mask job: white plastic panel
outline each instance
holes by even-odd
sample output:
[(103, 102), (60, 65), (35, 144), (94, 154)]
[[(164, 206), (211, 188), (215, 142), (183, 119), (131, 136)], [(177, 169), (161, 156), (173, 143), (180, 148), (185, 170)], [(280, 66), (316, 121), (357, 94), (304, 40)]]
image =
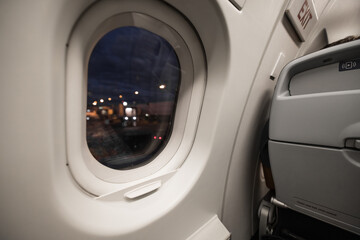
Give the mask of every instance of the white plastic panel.
[[(84, 13), (76, 25), (69, 40), (66, 73), (66, 125), (68, 160), (70, 170), (76, 181), (83, 189), (96, 196), (100, 196), (131, 187), (135, 184), (169, 173), (182, 165), (191, 148), (195, 135), (204, 93), (206, 75), (204, 54), (201, 43), (192, 27), (180, 13), (165, 3), (149, 1), (113, 1), (109, 0), (96, 3)], [(181, 81), (173, 126), (171, 136), (165, 148), (150, 162), (140, 167), (124, 170), (117, 170), (108, 168), (97, 161), (90, 152), (86, 140), (86, 122), (84, 115), (86, 108), (88, 59), (93, 47), (103, 35), (116, 28), (127, 25), (141, 27), (161, 36), (171, 44), (177, 54), (181, 68)]]
[[(258, 218), (257, 216), (258, 206), (262, 198), (268, 190), (263, 182), (256, 175), (259, 164), (258, 159), (259, 137), (267, 119), (274, 87), (278, 78), (277, 71), (279, 68), (279, 73), (286, 63), (290, 61), (296, 56), (298, 49), (298, 43), (293, 41), (287, 30), (289, 24), (284, 14), (288, 1), (274, 1), (274, 5), (258, 6), (258, 10), (264, 10), (261, 14), (271, 16), (271, 21), (262, 22), (261, 27), (266, 26), (273, 26), (273, 28), (269, 27), (260, 31), (252, 28), (257, 34), (270, 34), (266, 40), (264, 35), (255, 38), (249, 39), (243, 33), (241, 37), (243, 43), (244, 39), (249, 40), (238, 53), (239, 57), (246, 51), (246, 47), (252, 45), (256, 41), (260, 41), (266, 45), (264, 49), (264, 55), (257, 63), (258, 68), (254, 73), (251, 91), (246, 101), (246, 108), (242, 114), (236, 137), (228, 178), (225, 195), (224, 202), (222, 221), (232, 234), (232, 238), (237, 240), (248, 239), (257, 231)], [(253, 22), (242, 22), (247, 20), (247, 16), (251, 19), (261, 19), (260, 12), (248, 12), (248, 7), (251, 1), (246, 3), (242, 13), (244, 20), (234, 25), (234, 33), (240, 24), (252, 26)], [(250, 79), (248, 67), (252, 67), (255, 65), (244, 62), (238, 66), (246, 66), (246, 68), (238, 67), (239, 71), (238, 79), (239, 83), (245, 84), (245, 79)], [(279, 12), (277, 18), (270, 13)], [(242, 86), (235, 90), (242, 93)], [(275, 9), (271, 11), (266, 10), (269, 7), (274, 7)], [(246, 57), (248, 60), (253, 58), (253, 54)], [(274, 80), (269, 79), (272, 73), (274, 73)], [(279, 58), (281, 52), (285, 56)], [(258, 49), (252, 48), (251, 51), (257, 51)], [(238, 101), (236, 106), (242, 102)]]
[(359, 206), (360, 198), (359, 184), (360, 180), (360, 151), (352, 150), (342, 150), (318, 147), (314, 147), (270, 141), (269, 145), (271, 165), (276, 191), (276, 198), (286, 204), (293, 209), (304, 213), (335, 225), (356, 233), (360, 235), (360, 210)]
[[(358, 234), (360, 233), (360, 212), (358, 206), (360, 199), (360, 193), (357, 189), (360, 181), (360, 151), (340, 149), (345, 147), (345, 141), (350, 138), (357, 138), (360, 134), (360, 115), (358, 108), (360, 101), (360, 91), (355, 79), (357, 70), (347, 68), (348, 59), (357, 59), (360, 55), (360, 40), (319, 51), (295, 60), (286, 66), (281, 73), (275, 92), (271, 108), (269, 152), (271, 167), (275, 184), (276, 198), (295, 210), (314, 217)], [(337, 82), (339, 77), (342, 82)]]
[(318, 17), (319, 18), (322, 14), (325, 8), (330, 1), (331, 0), (312, 0), (315, 8), (316, 13)]
[(360, 89), (360, 80), (359, 82), (360, 69), (352, 69), (349, 66), (349, 70), (345, 70), (341, 71), (342, 65), (359, 65), (360, 68), (360, 61), (349, 60), (328, 65), (309, 70), (298, 74), (293, 77), (290, 81), (289, 85), (289, 89), (291, 96), (318, 93), (335, 92), (342, 91), (355, 90)]
[(207, 240), (211, 239), (212, 240), (226, 240), (230, 239), (230, 234), (229, 232), (221, 222), (218, 217), (219, 216), (214, 216), (194, 233), (189, 237), (185, 240)]
[[(220, 215), (228, 163), (230, 159), (232, 145), (227, 142), (234, 138), (236, 125), (239, 120), (239, 114), (219, 120), (216, 116), (226, 116), (234, 113), (228, 104), (229, 100), (221, 98), (238, 83), (236, 68), (229, 68), (229, 32), (227, 32), (227, 23), (235, 19), (224, 17), (225, 12), (233, 10), (239, 12), (227, 1), (167, 1), (183, 13), (204, 41), (204, 49), (207, 53), (208, 71), (208, 94), (203, 105), (207, 110), (202, 113), (202, 123), (189, 130), (189, 134), (196, 135), (195, 141), (186, 141), (187, 146), (192, 146), (191, 151), (184, 151), (178, 154), (187, 159), (178, 171), (154, 193), (135, 201), (99, 201), (78, 186), (66, 165), (68, 154), (66, 146), (66, 85), (65, 80), (66, 46), (76, 23), (85, 11), (92, 6), (93, 1), (79, 0), (80, 1), (64, 0), (55, 1), (36, 0), (31, 1), (0, 1), (0, 47), (1, 51), (0, 60), (4, 68), (0, 72), (2, 81), (0, 98), (2, 103), (11, 102), (2, 118), (0, 127), (1, 137), (0, 186), (2, 194), (0, 209), (2, 214), (0, 229), (0, 239), (46, 239), (111, 240), (166, 239), (183, 240), (195, 232), (215, 215)], [(205, 58), (200, 54), (194, 54), (193, 58)], [(160, 10), (154, 4), (154, 12)], [(245, 87), (242, 91), (247, 92), (249, 87)], [(257, 56), (261, 55), (261, 51), (257, 51)], [(136, 2), (141, 6), (140, 1), (130, 0)], [(105, 0), (96, 3), (110, 2)], [(112, 1), (118, 3), (124, 1)]]
[(97, 200), (106, 201), (114, 201), (135, 200), (145, 196), (152, 193), (161, 188), (176, 172), (177, 171), (172, 171), (172, 172), (162, 175), (159, 176), (154, 178), (144, 179), (139, 183), (135, 183), (131, 185), (126, 188), (121, 188), (112, 192), (102, 195), (96, 198)]
[[(360, 1), (354, 0), (340, 0), (336, 1), (332, 0), (328, 5), (330, 5), (328, 10), (329, 16), (335, 16), (332, 18), (326, 18), (324, 22), (322, 27), (326, 28), (328, 42), (331, 43), (352, 35), (360, 35), (360, 27), (359, 23), (360, 19)], [(344, 16), (342, 17), (334, 17), (336, 16)]]
[(285, 63), (285, 56), (283, 52), (280, 52), (278, 57), (272, 70), (270, 74), (270, 78), (271, 80), (275, 80), (276, 77), (277, 79), (279, 75), (281, 70), (283, 67)]
[[(290, 95), (289, 84), (293, 76), (303, 71), (349, 59), (357, 59), (360, 55), (360, 41), (353, 42), (334, 47), (317, 52), (298, 59), (286, 66), (283, 70), (276, 88), (271, 109), (270, 124), (270, 139), (279, 141), (337, 147), (344, 147), (346, 139), (360, 136), (360, 112), (358, 108), (360, 101), (360, 90), (334, 91), (333, 86), (323, 88), (332, 90), (330, 91), (310, 94)], [(321, 88), (319, 81), (328, 81), (325, 79), (317, 81), (305, 80), (315, 84), (314, 90)], [(305, 83), (308, 92), (312, 85)], [(301, 90), (300, 83), (296, 83), (297, 89)], [(318, 70), (310, 70), (311, 74)], [(326, 73), (320, 77), (326, 77)], [(327, 72), (329, 68), (325, 68)]]
[[(354, 0), (318, 0), (314, 1), (316, 9), (318, 13), (319, 19), (318, 23), (315, 27), (315, 31), (311, 34), (309, 36), (307, 43), (302, 45), (300, 50), (297, 56), (299, 57), (309, 53), (314, 52), (323, 48), (328, 44), (339, 40), (351, 35), (355, 35), (355, 36), (360, 34), (360, 25), (358, 24), (360, 21), (360, 1)], [(319, 14), (320, 10), (324, 4), (325, 5), (323, 10), (321, 14)]]

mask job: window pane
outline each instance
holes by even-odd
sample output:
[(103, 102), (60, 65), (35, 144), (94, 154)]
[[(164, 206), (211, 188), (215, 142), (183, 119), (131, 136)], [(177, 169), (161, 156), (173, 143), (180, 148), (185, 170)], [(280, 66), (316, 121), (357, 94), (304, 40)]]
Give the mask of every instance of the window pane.
[(116, 29), (103, 36), (96, 45), (90, 57), (88, 67), (88, 87), (86, 121), (86, 131), (87, 143), (91, 153), (100, 163), (114, 169), (126, 169), (136, 167), (147, 163), (155, 157), (166, 144), (170, 137), (174, 116), (178, 91), (180, 84), (180, 65), (176, 54), (172, 46), (163, 38), (149, 31), (136, 27), (129, 26)]

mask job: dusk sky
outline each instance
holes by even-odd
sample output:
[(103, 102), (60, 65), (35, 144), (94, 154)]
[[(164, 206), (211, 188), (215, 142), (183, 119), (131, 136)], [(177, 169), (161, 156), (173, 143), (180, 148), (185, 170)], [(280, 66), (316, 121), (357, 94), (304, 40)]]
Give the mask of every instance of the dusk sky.
[[(113, 102), (125, 101), (130, 102), (143, 103), (163, 101), (174, 101), (176, 96), (180, 78), (179, 62), (175, 52), (172, 47), (166, 40), (159, 36), (146, 30), (139, 28), (130, 26), (116, 29), (106, 34), (96, 45), (90, 57), (88, 69), (88, 105), (97, 100), (111, 98)], [(164, 90), (158, 87), (163, 84), (166, 86)], [(120, 94), (124, 97), (122, 99), (118, 98)], [(135, 90), (140, 93), (135, 95)]]

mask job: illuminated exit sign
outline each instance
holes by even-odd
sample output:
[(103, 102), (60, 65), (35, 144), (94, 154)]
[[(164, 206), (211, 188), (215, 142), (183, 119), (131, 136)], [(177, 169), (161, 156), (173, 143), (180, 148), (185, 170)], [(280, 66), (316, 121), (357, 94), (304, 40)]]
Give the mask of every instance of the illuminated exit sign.
[(301, 41), (305, 41), (311, 31), (316, 24), (318, 20), (318, 19), (314, 5), (312, 1), (313, 0), (292, 0), (287, 9), (286, 12), (287, 15), (298, 35)]

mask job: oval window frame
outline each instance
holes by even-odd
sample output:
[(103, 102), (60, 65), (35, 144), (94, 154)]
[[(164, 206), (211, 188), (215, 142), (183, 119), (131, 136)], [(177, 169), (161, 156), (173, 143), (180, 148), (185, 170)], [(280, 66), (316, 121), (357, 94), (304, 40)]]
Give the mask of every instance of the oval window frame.
[[(180, 108), (184, 111), (184, 106), (189, 104), (190, 99), (185, 90), (192, 88), (192, 81), (193, 77), (192, 74), (186, 74), (186, 72), (193, 72), (190, 55), (186, 46), (185, 42), (181, 41), (174, 30), (163, 26), (164, 24), (153, 18), (143, 14), (133, 12), (131, 13), (123, 13), (113, 17), (105, 22), (99, 27), (101, 30), (95, 33), (93, 38), (95, 42), (95, 45), (90, 47), (89, 58), (95, 46), (104, 35), (118, 28), (132, 26), (147, 30), (165, 39), (173, 48), (180, 66), (180, 72), (181, 72), (178, 86), (179, 90), (176, 98), (179, 99), (179, 96), (183, 96), (183, 101), (174, 101), (174, 116), (177, 109)], [(107, 171), (106, 176), (104, 176), (103, 172), (97, 168), (101, 167), (93, 161), (94, 156), (90, 157), (87, 151), (83, 153), (85, 154), (87, 159), (91, 159), (88, 163), (90, 167), (99, 178), (108, 181), (113, 181), (108, 178), (108, 174), (117, 175), (119, 170), (128, 173), (132, 172), (131, 175), (135, 175), (133, 173), (139, 171), (130, 171), (140, 167), (149, 168), (158, 168), (158, 166), (151, 166), (154, 159), (163, 152), (168, 144), (172, 141), (176, 143), (171, 143), (170, 147), (166, 151), (165, 155), (174, 154), (174, 147), (179, 144), (179, 138), (172, 139), (171, 136), (175, 126), (177, 128), (175, 132), (183, 131), (179, 128), (184, 128), (184, 121), (186, 121), (185, 115), (180, 117), (176, 120), (181, 123), (179, 124), (171, 126), (170, 133), (167, 137), (169, 138), (158, 151), (151, 153), (156, 156), (152, 159), (147, 159), (145, 164), (141, 163), (140, 166), (136, 166), (126, 170), (114, 169), (117, 172), (111, 171)], [(157, 165), (164, 165), (164, 162), (167, 160), (164, 156), (160, 156)], [(187, 52), (180, 50), (186, 48)], [(178, 50), (174, 50), (176, 46)], [(173, 121), (175, 123), (176, 116)]]
[[(136, 1), (128, 0), (119, 2), (110, 0), (96, 3), (83, 15), (75, 27), (69, 41), (67, 52), (66, 73), (66, 135), (68, 156), (67, 161), (71, 172), (77, 183), (88, 192), (96, 196), (100, 196), (149, 178), (164, 175), (180, 167), (188, 155), (194, 140), (205, 88), (206, 73), (204, 52), (200, 41), (193, 28), (182, 15), (165, 3), (156, 1)], [(168, 143), (156, 157), (145, 165), (130, 170), (117, 170), (106, 167), (97, 161), (91, 154), (86, 141), (86, 126), (87, 76), (88, 62), (93, 49), (102, 36), (114, 29), (124, 26), (133, 26), (143, 28), (160, 36), (169, 42), (176, 52), (181, 68), (181, 85), (179, 91), (172, 132)]]

